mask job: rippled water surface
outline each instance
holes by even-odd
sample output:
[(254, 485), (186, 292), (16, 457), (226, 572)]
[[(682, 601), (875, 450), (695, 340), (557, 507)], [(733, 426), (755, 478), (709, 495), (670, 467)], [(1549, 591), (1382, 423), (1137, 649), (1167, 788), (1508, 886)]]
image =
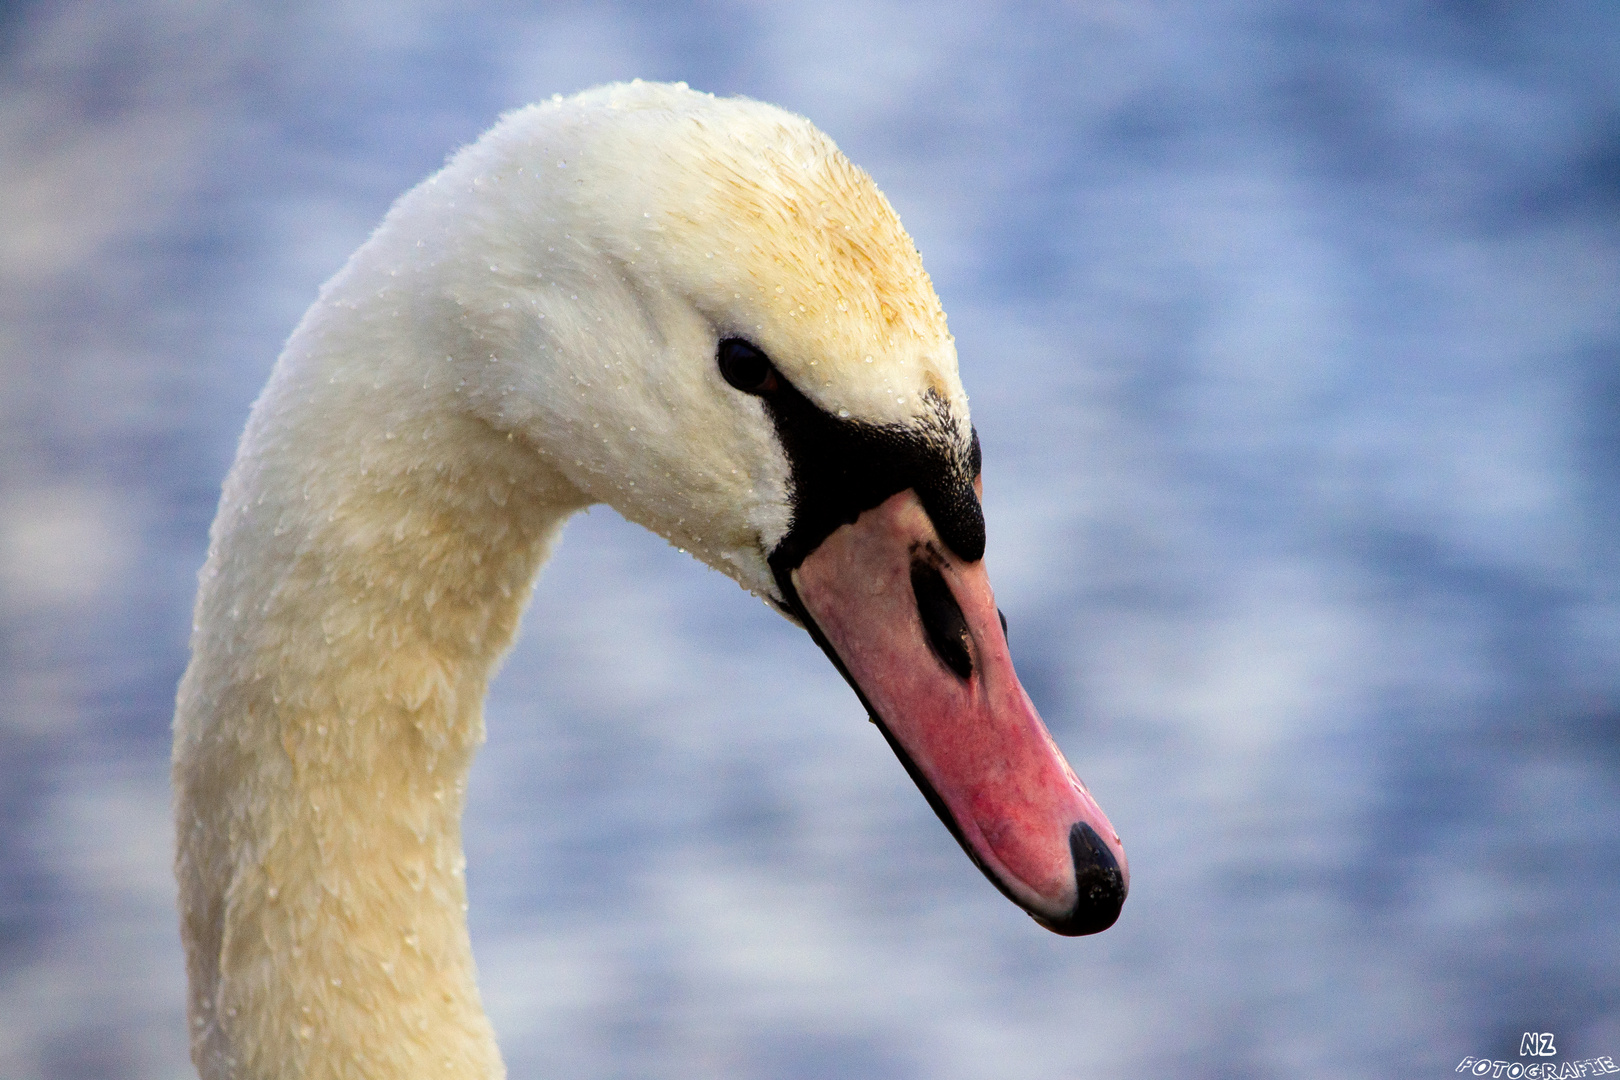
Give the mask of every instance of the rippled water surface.
[(1133, 892), (1118, 926), (1095, 939), (1059, 940), (1014, 910), (968, 864), (809, 639), (725, 580), (601, 509), (571, 525), (493, 694), (467, 822), (472, 927), (486, 996), (514, 1077), (1348, 1077), (1448, 1075), (1464, 1054), (1515, 1058), (1521, 1031), (1556, 1031), (1562, 1056), (1620, 1055), (1620, 72), (1620, 8), (1497, 4), (631, 5), (245, 5), (9, 4), (0, 33), (0, 1077), (187, 1076), (180, 956), (169, 867), (167, 737), (206, 530), (245, 413), (293, 322), (393, 200), (509, 106), (609, 80), (643, 75), (771, 100), (812, 117), (882, 184), (918, 243), (951, 318), (985, 451), (990, 565), (1028, 690), (1127, 841)]

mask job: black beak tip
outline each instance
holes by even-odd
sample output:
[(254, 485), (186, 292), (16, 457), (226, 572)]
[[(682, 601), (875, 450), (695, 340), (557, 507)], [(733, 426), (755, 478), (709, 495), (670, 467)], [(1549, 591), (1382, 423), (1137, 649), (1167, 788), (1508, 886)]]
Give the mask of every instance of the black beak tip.
[(1107, 929), (1117, 921), (1128, 891), (1117, 860), (1093, 828), (1084, 822), (1076, 822), (1070, 830), (1070, 847), (1076, 876), (1077, 896), (1074, 908), (1060, 919), (1036, 918), (1040, 924), (1062, 936), (1081, 936), (1095, 934)]

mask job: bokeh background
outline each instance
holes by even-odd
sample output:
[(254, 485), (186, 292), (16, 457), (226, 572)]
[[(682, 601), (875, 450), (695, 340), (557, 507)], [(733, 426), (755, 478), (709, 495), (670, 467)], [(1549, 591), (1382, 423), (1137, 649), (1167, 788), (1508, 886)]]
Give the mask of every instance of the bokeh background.
[(1042, 932), (983, 881), (939, 824), (809, 639), (728, 582), (601, 509), (570, 526), (493, 693), (467, 821), (472, 930), (484, 988), (513, 1076), (703, 1078), (1440, 1077), (1466, 1054), (1516, 1059), (1521, 1031), (1554, 1031), (1562, 1058), (1620, 1052), (1620, 5), (1468, 2), (586, 4), (43, 2), (0, 7), (0, 1078), (189, 1076), (170, 864), (168, 730), (206, 528), (247, 409), (302, 309), (397, 197), (511, 106), (635, 75), (767, 99), (810, 116), (877, 178), (916, 239), (951, 318), (985, 451), (991, 569), (1026, 686), (1127, 842), (1134, 891), (1116, 928), (1077, 942)]

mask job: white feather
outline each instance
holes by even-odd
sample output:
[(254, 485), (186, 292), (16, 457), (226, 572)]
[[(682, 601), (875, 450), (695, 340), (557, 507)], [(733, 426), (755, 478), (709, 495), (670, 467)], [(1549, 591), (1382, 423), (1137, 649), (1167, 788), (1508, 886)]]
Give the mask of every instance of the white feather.
[(969, 427), (952, 341), (917, 253), (878, 189), (806, 120), (751, 101), (717, 99), (678, 86), (630, 83), (515, 112), (398, 203), (300, 321), (253, 411), (223, 494), (197, 602), (192, 659), (177, 700), (174, 770), (183, 933), (187, 949), (194, 1058), (203, 1077), (494, 1077), (504, 1072), (478, 998), (467, 934), (459, 826), (468, 766), (483, 735), (483, 694), (557, 531), (576, 510), (603, 501), (764, 596), (777, 594), (764, 558), (790, 526), (789, 465), (760, 402), (727, 386), (715, 367), (717, 341), (738, 334), (765, 348), (785, 376), (825, 410), (882, 425), (928, 416), (925, 392), (945, 402), (965, 448)]

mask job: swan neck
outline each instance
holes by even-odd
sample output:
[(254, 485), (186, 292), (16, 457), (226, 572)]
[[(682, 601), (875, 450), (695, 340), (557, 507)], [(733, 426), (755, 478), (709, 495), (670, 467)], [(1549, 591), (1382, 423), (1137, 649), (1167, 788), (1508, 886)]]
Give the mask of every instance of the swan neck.
[(414, 404), (397, 384), (409, 366), (352, 359), (388, 354), (389, 342), (356, 341), (316, 311), (295, 336), (254, 412), (225, 488), (199, 590), (191, 660), (178, 699), (174, 765), (183, 938), (187, 946), (193, 1055), (203, 1077), (497, 1077), (505, 1074), (473, 978), (460, 824), (468, 768), (484, 735), (482, 703), (488, 680), (512, 639), (535, 575), (562, 524), (585, 501), (526, 444), (430, 394)]

